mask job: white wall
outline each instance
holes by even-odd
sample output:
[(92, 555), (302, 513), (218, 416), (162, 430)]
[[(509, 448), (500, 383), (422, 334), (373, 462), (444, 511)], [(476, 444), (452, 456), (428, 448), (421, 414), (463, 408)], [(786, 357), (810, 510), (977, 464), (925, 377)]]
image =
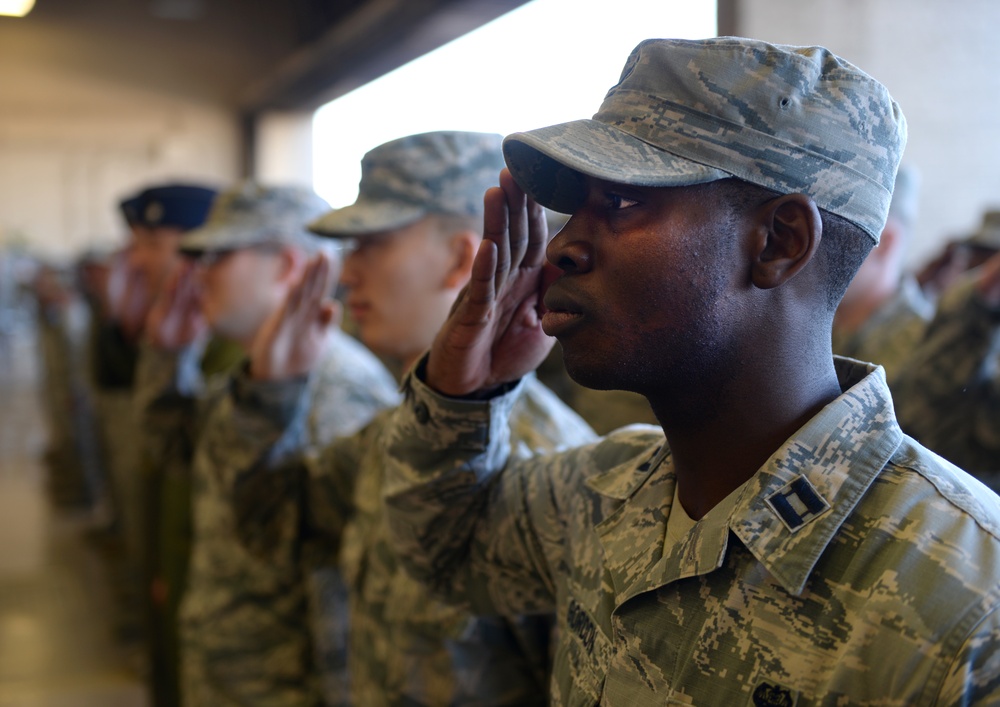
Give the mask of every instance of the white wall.
[(241, 149), (237, 103), (244, 88), (289, 50), (290, 14), (274, 4), (212, 1), (199, 22), (161, 20), (150, 15), (148, 2), (123, 3), (118, 0), (46, 0), (24, 19), (0, 18), (0, 247), (15, 241), (48, 256), (67, 257), (91, 246), (121, 242), (124, 228), (116, 208), (120, 199), (152, 183), (185, 179), (224, 187), (240, 177)]
[(254, 178), (264, 184), (312, 186), (313, 162), (313, 111), (272, 111), (260, 114), (256, 124), (255, 147), (256, 160)]
[(912, 266), (927, 259), (946, 238), (962, 236), (978, 227), (983, 209), (1000, 206), (1000, 2), (993, 0), (788, 0), (739, 0), (738, 13), (739, 33), (771, 42), (824, 45), (884, 83), (901, 106), (909, 124), (909, 140), (904, 160), (916, 166), (922, 174), (921, 215), (909, 260)]
[[(229, 111), (147, 91), (114, 86), (96, 77), (75, 77), (47, 72), (21, 72), (11, 77), (0, 60), (0, 83), (5, 87), (0, 103), (0, 244), (20, 243), (45, 256), (63, 258), (90, 247), (118, 243), (124, 231), (117, 209), (118, 200), (149, 183), (180, 179), (222, 185), (236, 179), (238, 167), (238, 138), (236, 124)], [(23, 87), (25, 100), (15, 98)]]

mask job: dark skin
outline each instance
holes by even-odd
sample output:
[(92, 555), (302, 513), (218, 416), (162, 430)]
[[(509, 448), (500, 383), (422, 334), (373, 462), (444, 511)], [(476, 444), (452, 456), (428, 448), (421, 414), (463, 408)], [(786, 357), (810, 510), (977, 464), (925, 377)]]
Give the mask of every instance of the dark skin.
[[(570, 375), (590, 387), (630, 389), (647, 396), (672, 449), (681, 504), (697, 520), (752, 475), (786, 439), (841, 392), (832, 362), (823, 267), (815, 259), (823, 231), (819, 210), (811, 198), (798, 193), (747, 204), (734, 197), (731, 182), (680, 188), (635, 188), (588, 178), (586, 200), (546, 249), (547, 260), (562, 271), (545, 295), (545, 308), (539, 308), (543, 277), (544, 225), (538, 226), (538, 210), (504, 171), (500, 188), (486, 193), (486, 239), (477, 258), (470, 290), (439, 334), (428, 361), (427, 384), (446, 395), (460, 396), (483, 392), (531, 371), (548, 349), (541, 329), (560, 338)], [(536, 313), (547, 308), (540, 323)]]

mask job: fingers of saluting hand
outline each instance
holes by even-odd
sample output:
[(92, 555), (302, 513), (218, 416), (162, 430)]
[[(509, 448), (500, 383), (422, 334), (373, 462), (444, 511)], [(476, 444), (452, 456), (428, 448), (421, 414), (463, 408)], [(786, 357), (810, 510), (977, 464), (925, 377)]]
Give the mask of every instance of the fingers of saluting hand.
[(524, 192), (517, 184), (508, 170), (504, 169), (500, 174), (500, 185), (506, 197), (508, 216), (510, 260), (510, 271), (517, 270), (522, 264), (522, 260), (528, 248), (529, 236), (529, 221), (527, 208), (527, 198)]
[(528, 236), (524, 255), (522, 261), (523, 266), (532, 267), (543, 266), (546, 261), (545, 254), (549, 239), (548, 230), (548, 225), (544, 209), (532, 199), (527, 198), (527, 207)]
[(492, 187), (485, 192), (484, 199), (484, 241), (492, 242), (496, 248), (496, 259), (492, 276), (494, 280), (493, 288), (496, 293), (501, 291), (511, 268), (511, 256), (509, 226), (509, 214), (506, 195), (503, 189), (499, 187)]
[(178, 304), (188, 309), (197, 307), (200, 292), (199, 287), (199, 282), (195, 276), (193, 267), (186, 263), (177, 270), (175, 283), (176, 291), (176, 300)]
[(318, 316), (327, 303), (327, 299), (331, 292), (334, 284), (333, 280), (334, 276), (332, 265), (330, 260), (325, 254), (319, 253), (314, 260), (315, 270), (313, 281), (310, 286), (310, 301), (312, 305), (312, 314)]
[(458, 324), (474, 326), (485, 323), (489, 318), (496, 297), (495, 282), (495, 274), (497, 267), (497, 246), (495, 242), (485, 238), (481, 243), (474, 261), (470, 279), (466, 293), (459, 308)]
[(299, 280), (289, 293), (285, 316), (292, 317), (305, 323), (316, 321), (324, 322), (329, 320), (325, 311), (329, 303), (326, 298), (333, 286), (333, 273), (329, 259), (320, 253), (306, 265)]

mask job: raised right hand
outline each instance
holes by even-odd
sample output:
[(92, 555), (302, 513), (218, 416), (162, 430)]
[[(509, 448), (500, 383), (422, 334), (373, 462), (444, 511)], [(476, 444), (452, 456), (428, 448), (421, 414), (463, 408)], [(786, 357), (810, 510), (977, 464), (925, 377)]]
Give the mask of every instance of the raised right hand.
[(208, 330), (200, 308), (199, 291), (192, 263), (183, 263), (171, 276), (167, 284), (149, 310), (145, 324), (146, 337), (150, 344), (158, 348), (170, 351), (178, 351), (190, 345)]
[(433, 342), (427, 365), (426, 382), (430, 387), (445, 395), (459, 397), (488, 392), (505, 383), (516, 380), (537, 367), (554, 345), (554, 340), (542, 332), (538, 310), (543, 292), (543, 269), (548, 238), (544, 210), (525, 195), (505, 168), (500, 175), (500, 188), (490, 188), (485, 194), (484, 239), (474, 261), (470, 283)]
[(292, 287), (283, 305), (271, 315), (254, 338), (250, 353), (250, 375), (255, 380), (279, 380), (306, 374), (315, 366), (323, 352), (330, 327), (336, 324), (339, 314), (339, 305), (329, 297), (337, 278), (337, 274), (332, 262), (325, 254), (319, 254), (308, 263), (298, 283)]
[(976, 289), (979, 296), (988, 306), (995, 308), (1000, 307), (1000, 253), (992, 256), (978, 268), (976, 283)]

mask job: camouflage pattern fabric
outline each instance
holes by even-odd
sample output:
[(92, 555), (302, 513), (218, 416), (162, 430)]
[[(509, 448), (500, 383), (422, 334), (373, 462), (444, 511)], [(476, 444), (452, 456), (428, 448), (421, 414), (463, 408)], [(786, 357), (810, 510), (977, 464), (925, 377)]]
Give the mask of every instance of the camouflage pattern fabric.
[(309, 224), (309, 229), (316, 233), (334, 238), (355, 238), (404, 227), (430, 215), (476, 216), (482, 213), (483, 195), (487, 188), (497, 185), (499, 172), (504, 167), (500, 134), (457, 131), (436, 131), (408, 136), (387, 142), (369, 151), (362, 160), (358, 199), (351, 205), (328, 213)]
[(914, 350), (906, 368), (893, 384), (900, 423), (907, 432), (936, 452), (967, 469), (996, 491), (1000, 492), (1000, 343), (1000, 312), (985, 305), (975, 294), (973, 279), (966, 277), (946, 292), (940, 300), (937, 313), (928, 328), (924, 338)]
[(312, 251), (318, 247), (319, 240), (304, 228), (304, 224), (329, 210), (330, 206), (310, 189), (291, 186), (265, 187), (247, 180), (234, 188), (221, 193), (215, 200), (204, 225), (183, 235), (179, 244), (182, 252), (196, 255), (206, 252), (216, 252), (265, 244), (289, 244)]
[[(322, 703), (312, 650), (307, 572), (300, 563), (296, 517), (287, 517), (288, 526), (276, 527), (275, 544), (282, 544), (281, 562), (264, 564), (243, 551), (234, 531), (231, 496), (236, 475), (257, 461), (250, 456), (266, 427), (255, 414), (239, 415), (236, 410), (260, 410), (287, 405), (274, 383), (250, 381), (243, 373), (210, 383), (203, 391), (197, 371), (183, 359), (175, 368), (161, 360), (158, 365), (160, 383), (149, 388), (160, 392), (145, 398), (147, 426), (164, 431), (191, 424), (192, 544), (189, 569), (180, 609), (183, 701), (187, 706), (244, 704), (267, 705), (312, 705)], [(398, 398), (394, 381), (365, 347), (338, 331), (333, 333), (318, 369), (303, 383), (309, 392), (293, 403), (301, 439), (269, 440), (271, 447), (291, 444), (300, 449), (322, 444), (339, 434), (347, 434), (364, 424), (379, 408), (395, 403)], [(199, 413), (192, 418), (181, 403), (197, 395)]]
[(892, 299), (883, 305), (857, 331), (846, 333), (833, 329), (833, 351), (838, 355), (876, 363), (884, 368), (891, 388), (895, 389), (895, 379), (905, 367), (915, 348), (921, 340), (934, 313), (934, 306), (923, 294), (914, 278), (907, 275)]
[(649, 426), (625, 429), (594, 444), (564, 453), (522, 461), (510, 459), (506, 419), (515, 395), (507, 394), (479, 403), (441, 398), (412, 376), (406, 383), (407, 400), (394, 415), (389, 441), (385, 489), (388, 519), (400, 558), (437, 592), (484, 612), (555, 611), (559, 624), (551, 697), (553, 705), (876, 705), (887, 706), (997, 704), (1000, 696), (1000, 501), (973, 478), (918, 445), (899, 430), (881, 368), (835, 358), (843, 393), (786, 441), (748, 482), (724, 523), (697, 522), (684, 540), (663, 551), (676, 479), (662, 432)]
[(906, 123), (900, 108), (881, 84), (825, 48), (774, 45), (750, 39), (724, 37), (706, 40), (652, 39), (638, 44), (627, 61), (618, 84), (610, 89), (594, 119), (574, 121), (507, 136), (503, 145), (506, 162), (518, 184), (541, 205), (563, 213), (573, 213), (583, 200), (583, 174), (617, 183), (651, 187), (693, 185), (733, 176), (780, 193), (805, 193), (814, 199), (819, 207), (857, 224), (877, 243), (888, 214), (895, 175), (906, 140)]
[[(287, 469), (249, 475), (238, 495), (245, 541), (262, 560), (274, 555), (267, 519), (276, 515), (268, 506), (306, 499), (309, 536), (313, 537), (314, 562), (340, 562), (348, 585), (350, 609), (349, 665), (352, 704), (373, 707), (380, 705), (546, 705), (550, 616), (519, 617), (515, 619), (474, 618), (466, 612), (431, 599), (424, 588), (405, 573), (387, 535), (381, 500), (383, 478), (386, 422), (392, 411), (385, 411), (355, 436), (338, 440), (309, 462), (308, 474), (291, 472)], [(595, 437), (587, 425), (535, 379), (530, 380), (513, 408), (509, 433), (518, 459), (592, 441)]]

